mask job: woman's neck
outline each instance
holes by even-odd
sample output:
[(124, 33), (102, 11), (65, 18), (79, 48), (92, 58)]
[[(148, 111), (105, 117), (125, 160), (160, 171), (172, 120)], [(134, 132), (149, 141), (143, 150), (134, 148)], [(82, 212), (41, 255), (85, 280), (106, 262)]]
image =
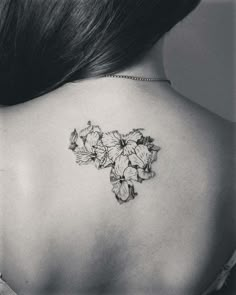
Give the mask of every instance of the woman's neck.
[(162, 78), (166, 79), (167, 78), (164, 67), (163, 56), (164, 38), (162, 38), (162, 39), (158, 41), (156, 45), (154, 45), (150, 51), (137, 63), (130, 67), (118, 73), (120, 75), (125, 75), (142, 77), (149, 78)]
[[(114, 105), (118, 108), (131, 103), (135, 104), (137, 101), (141, 102), (148, 92), (151, 92), (159, 95), (159, 97), (165, 97), (165, 93), (169, 92), (172, 87), (167, 83), (159, 82), (161, 83), (139, 82), (131, 81), (127, 79), (112, 79), (105, 77), (98, 77), (100, 78), (87, 79), (76, 83), (68, 84), (70, 90), (71, 96), (76, 98), (74, 103), (81, 103), (81, 100), (85, 99), (84, 103), (93, 105), (100, 104), (110, 108), (114, 107)], [(163, 49), (164, 41), (162, 38), (138, 63), (124, 70), (117, 73), (119, 75), (125, 75), (148, 78), (158, 78), (167, 79), (164, 68), (163, 59)], [(80, 101), (78, 100), (78, 93), (79, 93)], [(112, 93), (112, 99), (110, 98)]]

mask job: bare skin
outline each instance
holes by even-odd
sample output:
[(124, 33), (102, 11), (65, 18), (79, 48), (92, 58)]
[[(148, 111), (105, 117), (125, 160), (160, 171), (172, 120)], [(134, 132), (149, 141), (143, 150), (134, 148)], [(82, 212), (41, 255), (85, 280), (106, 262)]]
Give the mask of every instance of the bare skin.
[[(69, 84), (45, 96), (24, 104), (2, 110), (4, 126), (3, 165), (4, 188), (3, 209), (4, 230), (3, 235), (3, 245), (4, 257), (1, 272), (15, 291), (24, 294), (117, 294), (200, 295), (214, 279), (235, 248), (234, 233), (235, 227), (233, 193), (233, 128), (232, 124), (205, 110), (179, 94), (166, 83), (149, 83), (107, 78), (100, 78), (73, 84)], [(139, 196), (127, 204), (119, 205), (112, 194), (108, 170), (97, 170), (91, 166), (78, 166), (68, 148), (70, 132), (75, 128), (82, 129), (89, 120), (98, 125), (105, 131), (116, 130), (125, 133), (135, 128), (145, 128), (147, 135), (151, 135), (161, 148), (158, 161), (152, 166), (157, 173), (155, 178), (138, 186)], [(145, 76), (154, 76), (151, 69)], [(161, 66), (155, 76), (161, 76)], [(131, 73), (137, 75), (138, 67)]]

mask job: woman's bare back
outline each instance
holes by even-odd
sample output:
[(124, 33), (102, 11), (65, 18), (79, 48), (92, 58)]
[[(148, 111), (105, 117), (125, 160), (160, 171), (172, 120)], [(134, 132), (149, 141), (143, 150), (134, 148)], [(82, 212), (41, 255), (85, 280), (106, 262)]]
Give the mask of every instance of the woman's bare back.
[[(192, 103), (165, 85), (137, 84), (132, 81), (111, 81), (104, 78), (75, 84), (68, 84), (58, 91), (24, 105), (2, 110), (4, 126), (3, 130), (4, 142), (3, 152), (4, 158), (4, 188), (3, 211), (4, 229), (3, 244), (4, 258), (2, 271), (11, 286), (21, 294), (156, 294), (160, 295), (179, 294), (200, 294), (211, 282), (232, 253), (234, 247), (233, 232), (235, 225), (233, 218), (234, 205), (233, 200), (233, 129), (231, 124)], [(145, 128), (144, 134), (151, 136), (161, 148), (158, 159), (152, 166), (157, 175), (151, 180), (137, 185), (138, 197), (120, 206), (114, 196), (109, 178), (109, 170), (98, 170), (91, 166), (79, 166), (68, 147), (70, 133), (75, 128), (82, 129), (89, 120), (101, 127), (105, 131), (118, 130), (122, 133), (127, 133), (134, 128)]]

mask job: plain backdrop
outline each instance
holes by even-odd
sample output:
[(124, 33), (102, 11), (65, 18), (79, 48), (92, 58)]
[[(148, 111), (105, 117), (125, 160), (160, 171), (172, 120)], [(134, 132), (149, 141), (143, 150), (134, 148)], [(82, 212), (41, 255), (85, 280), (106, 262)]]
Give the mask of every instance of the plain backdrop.
[(172, 83), (174, 88), (187, 97), (224, 118), (236, 122), (236, 88), (235, 61), (236, 39), (234, 18), (236, 14), (236, 0), (202, 0), (199, 6), (185, 19), (174, 28), (166, 37), (164, 50), (165, 66), (166, 72)]

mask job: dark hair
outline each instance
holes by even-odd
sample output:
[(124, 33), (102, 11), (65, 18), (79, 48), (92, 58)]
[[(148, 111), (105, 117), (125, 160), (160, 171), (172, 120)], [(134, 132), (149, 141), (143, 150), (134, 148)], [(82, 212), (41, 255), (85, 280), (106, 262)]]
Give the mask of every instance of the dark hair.
[(123, 69), (134, 62), (139, 58), (168, 31), (186, 16), (199, 4), (200, 0), (49, 0), (0, 0), (0, 104), (12, 105), (28, 100), (50, 91), (68, 82), (115, 73)]

